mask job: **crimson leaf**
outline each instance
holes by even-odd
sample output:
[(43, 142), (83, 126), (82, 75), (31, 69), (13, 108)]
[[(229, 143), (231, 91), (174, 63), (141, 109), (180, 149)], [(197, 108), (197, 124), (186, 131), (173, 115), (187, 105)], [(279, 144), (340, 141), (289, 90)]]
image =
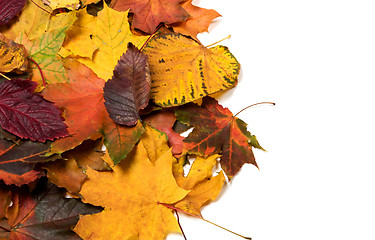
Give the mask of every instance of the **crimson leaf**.
[(60, 110), (53, 104), (34, 92), (37, 84), (31, 81), (15, 79), (16, 80), (6, 81), (0, 84), (0, 126), (4, 129), (22, 138), (30, 139), (33, 141), (39, 141), (43, 142), (57, 138), (64, 137), (68, 135), (67, 127), (63, 121)]
[(177, 109), (175, 113), (179, 121), (195, 128), (184, 140), (184, 151), (187, 153), (208, 156), (217, 153), (222, 154), (220, 164), (230, 180), (241, 168), (246, 163), (250, 163), (257, 166), (252, 149), (253, 147), (262, 149), (254, 135), (247, 131), (247, 124), (232, 114), (230, 110), (219, 105), (216, 99), (209, 97), (204, 97), (201, 107), (194, 103), (189, 103)]
[(150, 93), (150, 78), (147, 55), (139, 51), (133, 44), (129, 43), (128, 46), (128, 50), (123, 54), (115, 67), (112, 78), (105, 83), (104, 92), (105, 106), (111, 119), (115, 122), (122, 125), (131, 126), (135, 125), (140, 117), (139, 114), (139, 110), (145, 108), (148, 104)]
[(0, 25), (2, 25), (6, 24), (21, 11), (24, 6), (25, 6), (26, 0), (0, 0)]

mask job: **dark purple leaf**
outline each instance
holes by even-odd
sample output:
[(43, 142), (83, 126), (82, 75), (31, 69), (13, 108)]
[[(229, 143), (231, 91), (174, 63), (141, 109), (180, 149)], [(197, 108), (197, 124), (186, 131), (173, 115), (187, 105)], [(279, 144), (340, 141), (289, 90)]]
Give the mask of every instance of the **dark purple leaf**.
[(4, 181), (7, 185), (13, 184), (18, 186), (29, 183), (33, 181), (44, 174), (40, 172), (33, 169), (37, 162), (43, 162), (48, 161), (51, 159), (43, 156), (48, 151), (50, 147), (50, 143), (33, 142), (29, 140), (23, 140), (15, 142), (0, 138), (0, 179)]
[(22, 138), (30, 139), (33, 141), (39, 141), (43, 142), (47, 140), (53, 140), (57, 138), (64, 137), (68, 135), (67, 127), (62, 118), (60, 110), (52, 103), (46, 100), (41, 96), (33, 92), (37, 85), (36, 83), (30, 81), (14, 79), (16, 80), (7, 81), (0, 84), (0, 124), (2, 128)]
[(2, 25), (6, 24), (21, 11), (24, 6), (25, 6), (26, 0), (0, 0), (0, 25)]
[(115, 68), (112, 79), (107, 81), (104, 88), (104, 92), (105, 106), (111, 119), (116, 123), (128, 126), (134, 126), (139, 118), (139, 110), (145, 108), (148, 104), (150, 93), (150, 78), (147, 55), (139, 51), (133, 44), (129, 43), (128, 46), (128, 50), (122, 55)]
[(8, 227), (4, 227), (10, 232), (10, 239), (17, 239), (21, 240), (32, 239), (40, 240), (51, 239), (59, 240), (72, 239), (80, 239), (80, 237), (72, 231), (72, 229), (78, 221), (80, 215), (86, 215), (100, 212), (102, 208), (82, 203), (79, 199), (65, 198), (65, 190), (54, 185), (46, 181), (40, 181), (36, 188), (31, 194), (26, 191), (20, 191), (18, 199), (13, 199), (14, 204), (10, 209), (11, 212), (17, 212), (8, 216)]

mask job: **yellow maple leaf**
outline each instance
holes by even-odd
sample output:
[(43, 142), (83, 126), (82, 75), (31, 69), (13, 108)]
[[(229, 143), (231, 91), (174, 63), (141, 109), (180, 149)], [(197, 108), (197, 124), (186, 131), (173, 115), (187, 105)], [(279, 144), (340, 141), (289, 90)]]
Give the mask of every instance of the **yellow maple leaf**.
[(176, 161), (173, 166), (173, 172), (177, 182), (180, 187), (187, 190), (191, 190), (185, 198), (174, 204), (175, 207), (180, 209), (184, 211), (192, 213), (196, 215), (201, 215), (200, 210), (202, 206), (216, 199), (220, 192), (225, 182), (225, 177), (223, 171), (220, 171), (219, 174), (214, 177), (212, 175), (212, 171), (213, 167), (217, 164), (217, 158), (221, 155), (215, 154), (206, 158), (198, 156), (194, 161), (187, 176), (184, 177), (182, 160)]
[(211, 48), (207, 48), (195, 41), (180, 34), (171, 33), (153, 38), (147, 45), (144, 51), (148, 56), (152, 83), (151, 88), (151, 97), (158, 105), (166, 107), (175, 106), (196, 100), (208, 95), (233, 87), (237, 84), (237, 80), (240, 68), (240, 64), (230, 52), (228, 48), (220, 45)]
[(60, 55), (64, 57), (70, 56), (74, 56), (87, 57), (91, 59), (94, 52), (97, 48), (93, 41), (91, 41), (90, 35), (95, 31), (96, 23), (96, 17), (92, 16), (93, 15), (88, 14), (86, 9), (82, 9), (76, 12), (78, 19), (74, 23), (67, 33), (63, 46), (60, 51)]
[(148, 153), (141, 140), (140, 142), (127, 157), (113, 168), (113, 172), (100, 172), (90, 169), (86, 172), (88, 179), (84, 184), (80, 193), (83, 197), (83, 201), (99, 206), (103, 206), (104, 210), (100, 213), (81, 217), (74, 230), (78, 235), (84, 239), (127, 239), (137, 237), (140, 239), (151, 239), (155, 240), (164, 238), (168, 232), (179, 232), (180, 230), (176, 219), (171, 210), (158, 203), (172, 204), (184, 198), (189, 192), (179, 187), (176, 182), (172, 174), (172, 164), (174, 160), (170, 149), (163, 153), (153, 164), (148, 158)]
[(98, 14), (95, 30), (92, 37), (92, 41), (98, 49), (94, 54), (93, 59), (85, 58), (80, 58), (77, 60), (94, 70), (97, 76), (105, 80), (112, 78), (114, 68), (122, 54), (126, 52), (127, 48), (128, 42), (132, 42), (137, 47), (141, 47), (145, 43), (149, 36), (137, 36), (132, 33), (128, 21), (128, 11), (122, 12), (117, 11), (110, 8), (104, 2), (104, 8)]

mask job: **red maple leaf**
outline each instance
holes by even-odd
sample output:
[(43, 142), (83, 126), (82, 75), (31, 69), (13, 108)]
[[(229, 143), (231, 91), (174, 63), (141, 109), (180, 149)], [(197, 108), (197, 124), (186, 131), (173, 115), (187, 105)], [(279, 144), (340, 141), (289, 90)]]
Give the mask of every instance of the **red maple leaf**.
[(209, 97), (205, 97), (201, 106), (191, 103), (185, 105), (176, 111), (177, 119), (183, 123), (187, 124), (195, 128), (184, 141), (184, 150), (186, 153), (195, 154), (206, 156), (218, 153), (222, 154), (220, 163), (230, 180), (241, 168), (246, 163), (250, 163), (257, 166), (253, 152), (252, 147), (261, 148), (254, 135), (247, 131), (247, 124), (240, 119), (234, 116), (227, 108), (223, 108), (214, 98)]

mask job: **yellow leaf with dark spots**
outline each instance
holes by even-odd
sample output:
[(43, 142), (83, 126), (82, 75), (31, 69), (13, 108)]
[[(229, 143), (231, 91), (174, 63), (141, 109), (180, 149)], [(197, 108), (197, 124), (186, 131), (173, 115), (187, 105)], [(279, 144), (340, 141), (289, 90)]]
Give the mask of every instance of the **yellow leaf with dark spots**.
[(149, 57), (149, 62), (152, 84), (151, 97), (158, 105), (166, 107), (179, 105), (196, 100), (208, 95), (234, 87), (237, 83), (240, 65), (236, 59), (230, 52), (227, 47), (219, 45), (211, 48), (207, 48), (195, 41), (180, 34), (171, 33), (171, 34), (162, 35), (152, 39), (147, 45), (144, 51)]
[(20, 44), (18, 44), (9, 39), (5, 38), (5, 36), (0, 33), (0, 72), (6, 73), (4, 72), (18, 71), (22, 72), (27, 70), (28, 61), (27, 60), (27, 54), (26, 50), (24, 46)]

